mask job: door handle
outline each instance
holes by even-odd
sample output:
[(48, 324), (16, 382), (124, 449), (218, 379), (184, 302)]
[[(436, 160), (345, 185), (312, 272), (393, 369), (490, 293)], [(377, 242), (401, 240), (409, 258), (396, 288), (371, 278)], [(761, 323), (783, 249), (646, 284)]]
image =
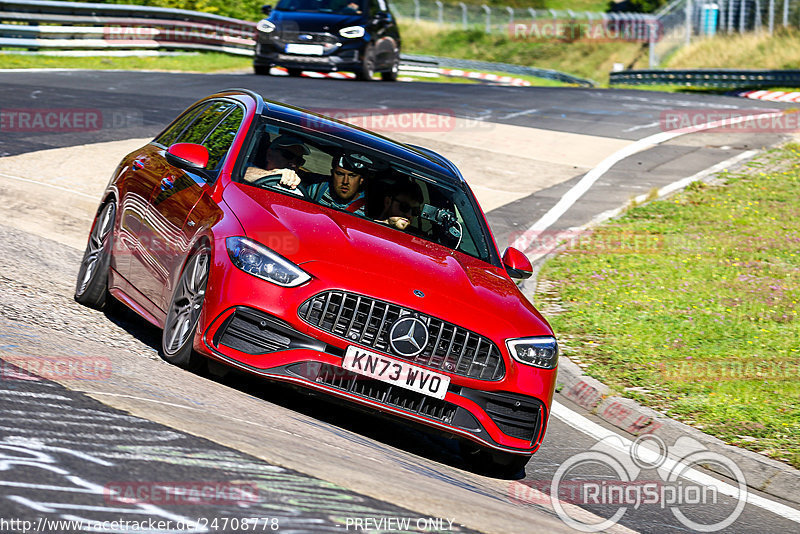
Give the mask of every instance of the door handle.
[(144, 162), (140, 159), (134, 159), (132, 165), (133, 170), (135, 171), (140, 170), (144, 168)]
[(174, 188), (173, 187), (175, 178), (173, 176), (169, 176), (164, 178), (161, 180), (161, 190), (163, 191)]

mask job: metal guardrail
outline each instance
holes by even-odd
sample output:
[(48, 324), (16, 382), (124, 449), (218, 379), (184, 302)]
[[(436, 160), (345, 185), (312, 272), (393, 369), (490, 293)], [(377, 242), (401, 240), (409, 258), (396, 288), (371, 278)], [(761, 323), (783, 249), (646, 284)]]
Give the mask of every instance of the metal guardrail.
[(558, 71), (504, 63), (496, 63), (483, 61), (447, 58), (442, 57), (418, 55), (408, 55), (404, 54), (400, 57), (404, 65), (418, 65), (435, 66), (449, 68), (478, 70), (499, 72), (509, 74), (524, 75), (553, 80), (589, 87), (596, 85), (594, 81), (574, 76)]
[(622, 84), (633, 85), (680, 85), (698, 87), (732, 88), (771, 87), (800, 87), (800, 70), (767, 70), (763, 71), (753, 70), (719, 69), (694, 69), (692, 70), (633, 70), (610, 73), (609, 84), (614, 85)]
[(216, 15), (184, 10), (144, 6), (31, 0), (0, 0), (0, 46), (32, 49), (93, 50), (122, 49), (170, 49), (215, 51), (238, 55), (252, 56), (255, 42), (255, 23)]

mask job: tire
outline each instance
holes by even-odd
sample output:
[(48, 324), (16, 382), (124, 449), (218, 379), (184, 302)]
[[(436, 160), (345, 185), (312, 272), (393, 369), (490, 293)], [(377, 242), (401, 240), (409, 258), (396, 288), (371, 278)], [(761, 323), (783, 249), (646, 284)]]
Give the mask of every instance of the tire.
[(392, 82), (397, 81), (399, 70), (399, 55), (393, 63), (390, 71), (381, 73), (381, 81), (387, 81)]
[(254, 73), (257, 75), (269, 75), (270, 73), (270, 67), (268, 66), (258, 65), (254, 65), (253, 70), (254, 68)]
[(302, 69), (296, 68), (287, 68), (288, 75), (291, 77), (300, 77), (302, 73)]
[(204, 301), (210, 265), (210, 250), (206, 245), (193, 252), (186, 264), (179, 279), (169, 305), (162, 335), (162, 346), (161, 355), (163, 359), (177, 366), (196, 371), (204, 362), (204, 358), (193, 350), (193, 340)]
[(356, 78), (361, 81), (372, 81), (375, 73), (375, 63), (374, 52), (372, 48), (366, 48), (361, 61), (361, 69), (356, 72)]
[(114, 202), (110, 202), (102, 207), (95, 220), (83, 258), (80, 265), (74, 297), (78, 303), (101, 310), (109, 299), (108, 290), (108, 275), (113, 247), (113, 229), (116, 211), (116, 206)]
[(497, 478), (508, 479), (517, 479), (524, 478), (525, 474), (525, 467), (532, 456), (514, 454), (497, 451), (485, 448), (471, 442), (461, 442), (461, 458), (466, 462), (469, 467), (480, 474)]

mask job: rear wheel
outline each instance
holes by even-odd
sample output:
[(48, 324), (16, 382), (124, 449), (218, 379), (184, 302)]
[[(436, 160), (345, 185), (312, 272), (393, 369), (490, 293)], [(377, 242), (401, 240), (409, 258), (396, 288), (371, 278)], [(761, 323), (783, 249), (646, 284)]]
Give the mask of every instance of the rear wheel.
[(201, 356), (193, 351), (193, 340), (204, 301), (210, 265), (210, 249), (204, 246), (194, 252), (186, 264), (173, 294), (168, 310), (162, 337), (162, 357), (167, 361), (178, 366), (194, 370), (200, 367), (204, 360)]
[(115, 218), (116, 208), (114, 202), (110, 202), (102, 208), (95, 221), (79, 270), (74, 297), (77, 302), (98, 309), (102, 308), (108, 299), (108, 274), (113, 246), (113, 227)]

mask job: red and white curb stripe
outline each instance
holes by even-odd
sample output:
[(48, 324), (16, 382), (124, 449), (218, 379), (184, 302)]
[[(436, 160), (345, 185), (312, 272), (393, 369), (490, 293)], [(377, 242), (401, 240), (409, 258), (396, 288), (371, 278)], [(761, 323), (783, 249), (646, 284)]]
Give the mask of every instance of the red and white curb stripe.
[(437, 69), (442, 75), (452, 77), (462, 77), (481, 80), (505, 85), (520, 86), (531, 86), (530, 82), (522, 79), (509, 76), (504, 76), (473, 71), (466, 71), (459, 69)]
[(789, 92), (781, 91), (757, 90), (747, 91), (738, 93), (738, 96), (753, 99), (764, 100), (778, 102), (793, 102), (800, 103), (800, 91)]
[[(408, 75), (414, 75), (426, 77), (434, 77), (439, 75), (450, 77), (461, 77), (485, 81), (502, 85), (521, 86), (531, 86), (530, 82), (522, 79), (509, 76), (505, 76), (474, 71), (466, 71), (459, 69), (429, 68), (409, 68), (401, 67), (401, 72)], [(325, 72), (303, 71), (301, 76), (315, 78), (354, 79), (355, 75), (348, 72)], [(287, 69), (280, 67), (273, 67), (270, 72), (272, 75), (288, 75)]]
[[(301, 76), (313, 78), (351, 79), (355, 79), (355, 75), (348, 72), (324, 72), (306, 71), (302, 71)], [(273, 67), (270, 72), (271, 75), (284, 75), (288, 76), (288, 71), (282, 67)]]

